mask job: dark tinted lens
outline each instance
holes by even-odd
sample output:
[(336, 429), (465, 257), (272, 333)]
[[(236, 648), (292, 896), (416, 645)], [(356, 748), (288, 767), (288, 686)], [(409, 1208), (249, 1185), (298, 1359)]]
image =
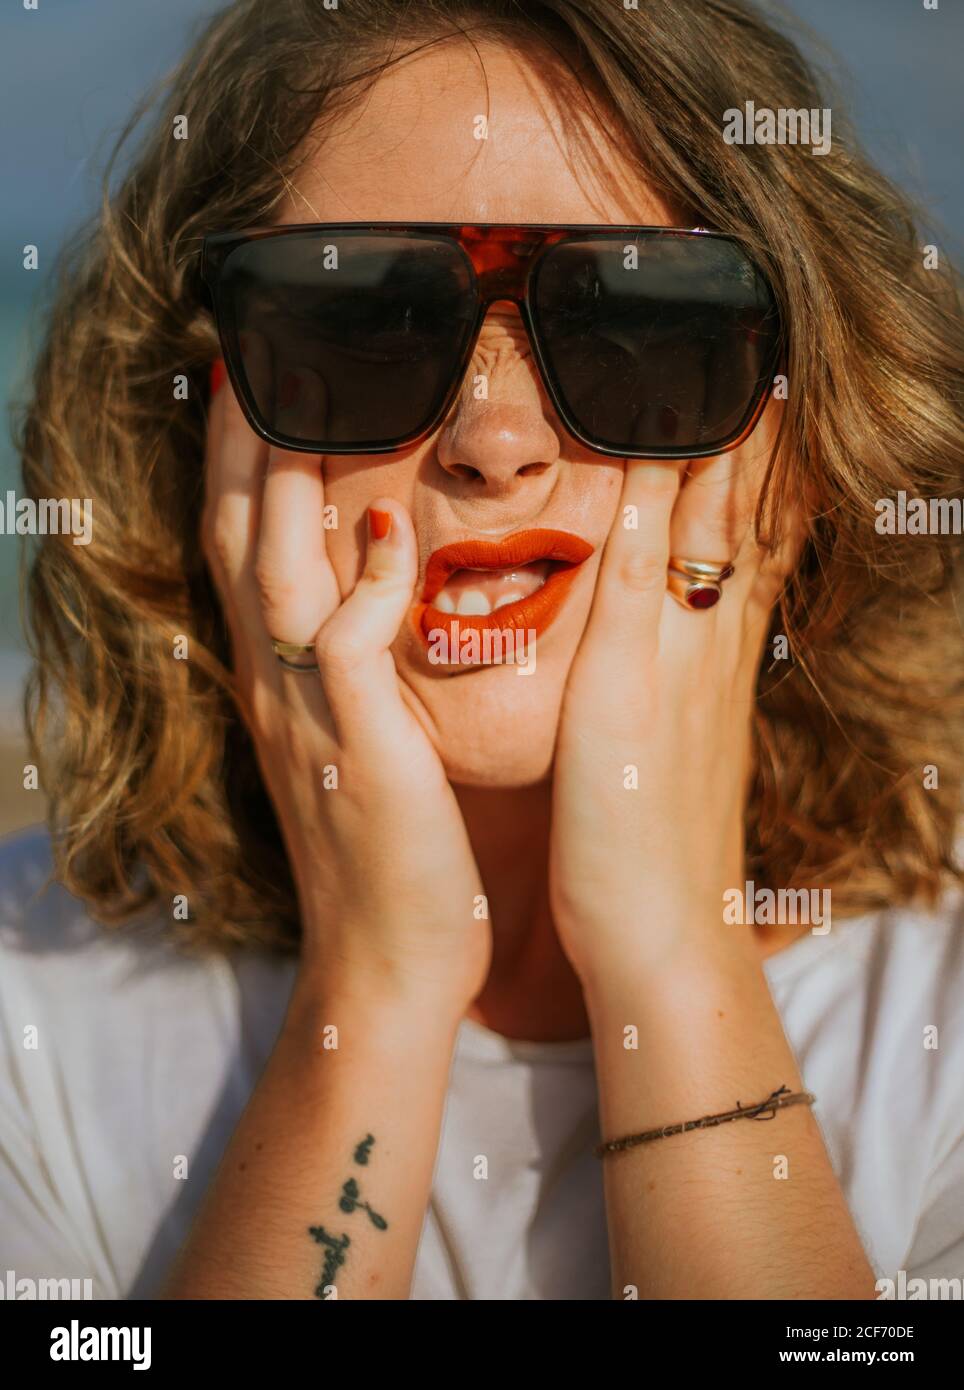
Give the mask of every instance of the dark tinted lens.
[(408, 236), (333, 231), (271, 237), (244, 243), (229, 254), (222, 268), (218, 289), (223, 325), (236, 339), (250, 406), (275, 436), (332, 450), (385, 446), (421, 433), (443, 405), (474, 321), (475, 295), (470, 263), (454, 242)]
[(532, 306), (547, 372), (580, 433), (599, 447), (660, 455), (712, 452), (734, 441), (748, 424), (775, 367), (779, 330), (777, 313), (768, 285), (735, 243), (703, 235), (623, 237), (567, 241), (551, 248), (535, 271)]

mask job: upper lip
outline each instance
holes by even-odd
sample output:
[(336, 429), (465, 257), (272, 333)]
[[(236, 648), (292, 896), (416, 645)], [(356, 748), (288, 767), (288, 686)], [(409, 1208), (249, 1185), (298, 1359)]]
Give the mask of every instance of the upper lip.
[(516, 532), (496, 542), (471, 538), (446, 545), (434, 551), (428, 559), (422, 597), (423, 603), (431, 603), (453, 573), (461, 569), (477, 569), (498, 570), (529, 564), (541, 560), (557, 561), (569, 566), (580, 564), (592, 554), (594, 547), (584, 539), (570, 532), (547, 528), (540, 528)]

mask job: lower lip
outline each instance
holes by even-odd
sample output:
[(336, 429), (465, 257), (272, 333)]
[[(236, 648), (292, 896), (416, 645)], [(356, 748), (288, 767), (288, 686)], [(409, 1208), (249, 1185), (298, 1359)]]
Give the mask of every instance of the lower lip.
[(486, 615), (461, 615), (444, 612), (430, 604), (421, 605), (416, 614), (416, 626), (426, 643), (431, 642), (431, 632), (446, 631), (450, 642), (457, 644), (459, 633), (469, 630), (514, 630), (541, 635), (555, 619), (583, 562), (562, 566), (551, 572), (542, 586), (525, 598), (504, 606)]

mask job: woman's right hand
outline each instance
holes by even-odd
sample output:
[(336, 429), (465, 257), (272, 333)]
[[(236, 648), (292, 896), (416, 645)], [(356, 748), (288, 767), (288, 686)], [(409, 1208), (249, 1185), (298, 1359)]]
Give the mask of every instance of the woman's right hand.
[[(461, 813), (440, 759), (402, 693), (390, 647), (412, 602), (418, 567), (414, 530), (408, 512), (393, 499), (376, 499), (369, 513), (366, 566), (353, 591), (343, 599), (325, 547), (323, 466), (319, 455), (282, 451), (262, 441), (249, 426), (228, 381), (212, 398), (208, 429), (202, 542), (229, 624), (240, 708), (252, 735), (265, 784), (277, 813), (299, 899), (302, 923), (301, 979), (360, 998), (428, 1004), (457, 1021), (484, 985), (491, 953), (490, 926), (476, 907), (483, 890)], [(314, 646), (318, 667), (305, 674), (285, 670), (272, 649), (271, 639)]]

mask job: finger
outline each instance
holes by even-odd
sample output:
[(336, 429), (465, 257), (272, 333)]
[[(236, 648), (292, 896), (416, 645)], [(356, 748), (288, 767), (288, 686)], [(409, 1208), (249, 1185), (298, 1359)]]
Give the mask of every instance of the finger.
[(756, 502), (759, 481), (735, 452), (710, 458), (692, 461), (686, 471), (670, 524), (671, 557), (722, 565), (737, 562), (749, 531)]
[(249, 427), (229, 382), (225, 380), (211, 401), (205, 451), (205, 495), (201, 526), (202, 544), (228, 621), (237, 662), (243, 662), (251, 636), (261, 626), (259, 597), (253, 571), (259, 523), (260, 486), (268, 446)]
[[(758, 540), (755, 522), (760, 496), (773, 456), (781, 413), (780, 403), (771, 401), (752, 436), (734, 451), (713, 458), (693, 461), (687, 470), (673, 529), (674, 554), (688, 558), (727, 559), (736, 566), (736, 586), (750, 588), (761, 570), (771, 568), (767, 545)], [(684, 548), (715, 545), (721, 547), (716, 554), (695, 550), (691, 553)], [(761, 524), (761, 535), (767, 535), (771, 518), (764, 514)], [(795, 555), (796, 547), (791, 544), (790, 553)]]
[(276, 412), (279, 420), (279, 432), (295, 438), (313, 437), (323, 439), (329, 435), (331, 400), (327, 382), (317, 371), (300, 363), (279, 365), (276, 370), (277, 382)]
[[(255, 570), (261, 597), (266, 631), (273, 639), (295, 643), (313, 643), (324, 620), (332, 614), (340, 601), (339, 587), (327, 554), (324, 531), (325, 511), (322, 456), (270, 446), (261, 500), (261, 515)], [(278, 366), (262, 334), (248, 331), (245, 336), (245, 365), (254, 380), (274, 383), (273, 423), (277, 434), (295, 439), (318, 426), (323, 404), (319, 397), (320, 378), (310, 369), (286, 364)]]
[(353, 591), (321, 629), (315, 646), (326, 697), (341, 738), (346, 744), (354, 734), (375, 733), (403, 737), (410, 734), (410, 716), (399, 695), (397, 677), (390, 647), (414, 600), (418, 566), (415, 532), (406, 509), (393, 499), (380, 498), (369, 506), (365, 568)]
[(630, 459), (627, 463), (620, 503), (603, 554), (583, 646), (590, 655), (623, 654), (638, 659), (656, 648), (660, 616), (664, 608), (670, 539), (670, 517), (679, 491), (680, 467), (676, 464)]
[(326, 550), (324, 486), (321, 456), (270, 448), (261, 504), (261, 520), (255, 567), (267, 634), (278, 640), (295, 643), (313, 643), (324, 621), (335, 611), (340, 600), (339, 587)]
[(739, 661), (746, 645), (761, 640), (779, 587), (762, 578), (767, 552), (757, 541), (754, 520), (770, 454), (770, 440), (762, 433), (759, 440), (725, 454), (690, 462), (671, 521), (671, 562), (685, 560), (733, 566), (733, 574), (720, 582), (720, 598), (710, 610), (694, 609), (676, 601), (667, 617), (667, 630), (684, 664), (691, 665), (698, 652), (708, 653), (714, 640), (722, 636), (728, 659)]

